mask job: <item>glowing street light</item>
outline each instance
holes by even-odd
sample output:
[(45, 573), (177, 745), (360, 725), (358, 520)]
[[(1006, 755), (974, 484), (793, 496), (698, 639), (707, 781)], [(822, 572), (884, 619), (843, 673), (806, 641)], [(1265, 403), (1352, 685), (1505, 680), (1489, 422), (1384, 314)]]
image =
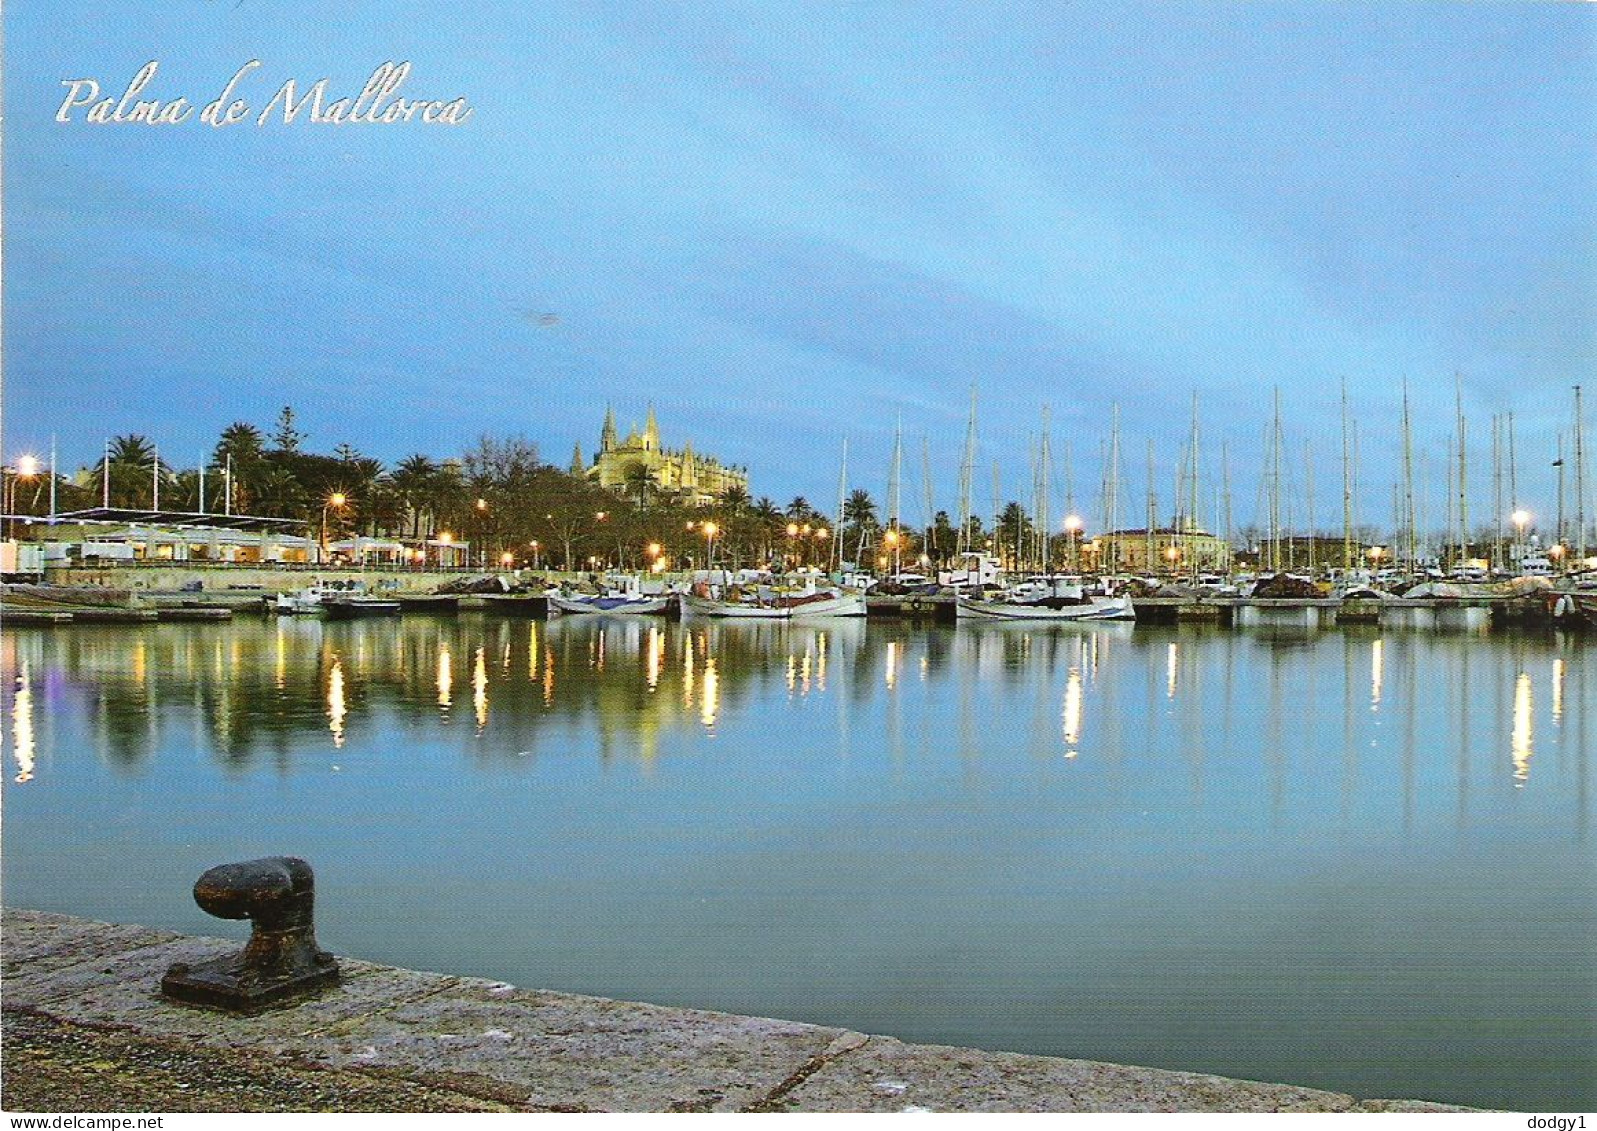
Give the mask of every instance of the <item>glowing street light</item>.
[(711, 568), (713, 564), (713, 541), (720, 528), (712, 521), (707, 521), (702, 524), (702, 528), (706, 541), (706, 569)]
[(1516, 534), (1515, 557), (1523, 569), (1525, 528), (1530, 521), (1532, 516), (1527, 510), (1521, 508), (1514, 510), (1510, 517), (1516, 528)]
[(327, 523), (329, 509), (342, 510), (347, 502), (347, 497), (343, 492), (335, 491), (328, 496), (324, 503), (321, 514), (321, 524), (319, 544), (319, 560), (325, 560), (327, 549)]
[(1071, 514), (1064, 519), (1064, 528), (1067, 534), (1068, 546), (1068, 556), (1073, 572), (1079, 569), (1077, 546), (1077, 540), (1084, 524), (1082, 519), (1079, 515)]

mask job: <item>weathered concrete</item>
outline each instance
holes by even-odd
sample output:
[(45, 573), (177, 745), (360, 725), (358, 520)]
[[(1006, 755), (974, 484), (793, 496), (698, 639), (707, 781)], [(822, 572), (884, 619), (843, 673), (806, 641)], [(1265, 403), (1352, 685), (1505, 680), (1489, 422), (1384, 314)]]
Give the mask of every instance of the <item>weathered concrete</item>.
[(158, 979), (172, 961), (195, 961), (238, 949), (238, 943), (37, 912), (6, 910), (0, 916), (5, 1075), (0, 1103), (7, 1111), (904, 1111), (1315, 1111), (1464, 1110), (1412, 1101), (1369, 1100), (1317, 1090), (1164, 1070), (904, 1043), (828, 1027), (523, 989), (496, 982), (382, 967), (341, 957), (343, 984), (293, 1007), (244, 1018), (170, 1003), (158, 997)]

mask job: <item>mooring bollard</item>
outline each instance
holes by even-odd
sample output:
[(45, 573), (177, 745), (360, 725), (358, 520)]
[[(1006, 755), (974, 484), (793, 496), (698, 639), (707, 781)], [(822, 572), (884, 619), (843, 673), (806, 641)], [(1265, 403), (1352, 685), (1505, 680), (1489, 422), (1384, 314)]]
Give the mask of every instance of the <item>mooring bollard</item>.
[(339, 972), (335, 956), (318, 948), (313, 930), (314, 878), (310, 865), (300, 858), (279, 856), (217, 866), (206, 871), (194, 885), (194, 899), (205, 912), (226, 919), (250, 919), (253, 924), (252, 937), (241, 952), (198, 964), (174, 963), (161, 981), (161, 994), (169, 999), (249, 1014), (338, 982)]

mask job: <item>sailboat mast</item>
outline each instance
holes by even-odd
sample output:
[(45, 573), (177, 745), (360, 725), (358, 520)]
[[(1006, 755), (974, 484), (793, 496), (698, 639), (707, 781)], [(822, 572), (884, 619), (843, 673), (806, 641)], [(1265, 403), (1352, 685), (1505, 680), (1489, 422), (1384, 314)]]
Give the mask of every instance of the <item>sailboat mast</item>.
[(1493, 466), (1492, 479), (1493, 484), (1494, 538), (1490, 556), (1491, 564), (1494, 569), (1502, 565), (1502, 549), (1504, 542), (1503, 511), (1502, 421), (1501, 415), (1493, 414), (1491, 418), (1491, 446)]
[(836, 552), (836, 569), (842, 571), (842, 536), (847, 495), (847, 473), (848, 443), (846, 435), (843, 439), (838, 486), (838, 506), (836, 520), (833, 525), (833, 545)]
[(1120, 526), (1119, 500), (1118, 498), (1120, 459), (1119, 407), (1117, 402), (1112, 405), (1112, 425), (1110, 446), (1109, 469), (1105, 528), (1106, 532), (1117, 531)]
[(1581, 386), (1575, 385), (1574, 390), (1575, 414), (1573, 452), (1574, 460), (1576, 543), (1576, 556), (1583, 568), (1586, 555), (1586, 517), (1585, 513), (1586, 481), (1583, 438), (1583, 417), (1581, 393)]
[(1049, 495), (1051, 475), (1051, 414), (1049, 406), (1043, 405), (1043, 429), (1039, 473), (1037, 515), (1037, 536), (1039, 544), (1039, 562), (1044, 572), (1051, 570), (1050, 536), (1051, 532), (1051, 511)]
[(1406, 544), (1407, 568), (1410, 573), (1414, 573), (1417, 556), (1417, 535), (1416, 526), (1413, 458), (1410, 409), (1406, 377), (1403, 386), (1402, 415), (1404, 483), (1404, 509), (1406, 520)]
[(1222, 440), (1221, 457), (1221, 468), (1223, 499), (1223, 518), (1225, 545), (1225, 572), (1229, 574), (1232, 556), (1233, 532), (1232, 499), (1228, 460), (1228, 445)]
[(1344, 376), (1341, 385), (1342, 466), (1343, 490), (1343, 571), (1350, 571), (1352, 567), (1353, 526), (1352, 519), (1352, 492), (1349, 441), (1349, 419), (1346, 380)]
[(1462, 406), (1461, 375), (1455, 371), (1455, 395), (1458, 456), (1457, 485), (1457, 512), (1459, 520), (1459, 539), (1458, 558), (1460, 562), (1467, 558), (1469, 536), (1467, 494), (1466, 426)]
[(902, 421), (900, 413), (896, 426), (888, 496), (888, 528), (894, 535), (895, 540), (899, 536), (900, 520), (900, 493), (902, 462)]
[(1156, 485), (1154, 477), (1154, 443), (1149, 439), (1147, 446), (1147, 461), (1146, 476), (1147, 490), (1146, 513), (1146, 565), (1148, 573), (1152, 576), (1157, 566), (1156, 557), (1155, 534), (1157, 516)]
[(1313, 464), (1310, 441), (1305, 438), (1304, 447), (1305, 489), (1307, 501), (1308, 572), (1312, 580), (1317, 568), (1317, 543), (1318, 537), (1315, 524), (1314, 497)]
[(939, 548), (936, 539), (936, 512), (934, 507), (933, 490), (930, 468), (929, 447), (929, 438), (923, 434), (922, 459), (925, 528), (928, 532), (930, 557), (936, 560)]
[(1189, 467), (1189, 504), (1187, 518), (1189, 531), (1196, 531), (1199, 527), (1198, 511), (1199, 491), (1199, 430), (1198, 397), (1195, 389), (1192, 398), (1192, 410)]
[(976, 387), (973, 383), (972, 389), (965, 445), (960, 474), (959, 521), (959, 550), (964, 553), (970, 549), (973, 481), (976, 443)]
[(1274, 388), (1274, 416), (1271, 434), (1270, 511), (1271, 551), (1271, 569), (1279, 573), (1281, 567), (1281, 507), (1280, 490), (1282, 437), (1280, 415), (1280, 398), (1279, 385)]

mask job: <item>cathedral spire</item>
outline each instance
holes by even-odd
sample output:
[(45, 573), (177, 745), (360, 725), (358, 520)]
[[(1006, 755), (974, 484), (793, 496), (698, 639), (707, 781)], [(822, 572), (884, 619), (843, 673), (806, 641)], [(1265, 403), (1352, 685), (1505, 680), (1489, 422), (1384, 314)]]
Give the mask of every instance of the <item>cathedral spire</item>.
[(612, 406), (607, 405), (606, 414), (602, 430), (600, 450), (606, 452), (614, 450), (617, 443), (617, 434), (614, 415)]
[(660, 450), (660, 444), (659, 431), (654, 408), (651, 401), (648, 407), (647, 415), (643, 439), (645, 450), (654, 451)]
[(581, 451), (580, 442), (574, 445), (572, 460), (570, 467), (570, 475), (580, 477), (586, 473), (586, 465)]

